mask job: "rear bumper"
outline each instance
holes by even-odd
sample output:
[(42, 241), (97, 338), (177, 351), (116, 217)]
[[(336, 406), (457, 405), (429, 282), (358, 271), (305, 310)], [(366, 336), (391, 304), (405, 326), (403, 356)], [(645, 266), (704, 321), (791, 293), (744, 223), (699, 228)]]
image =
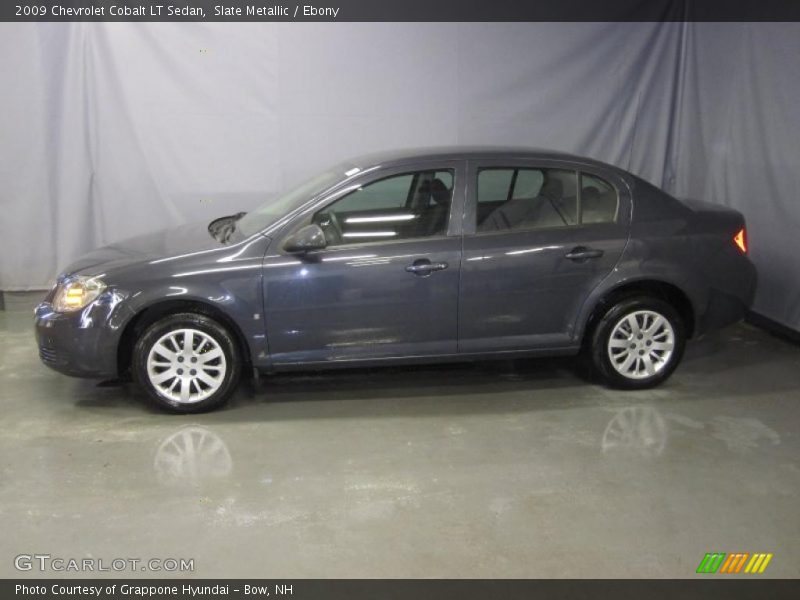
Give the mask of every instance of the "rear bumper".
[(716, 330), (743, 320), (752, 305), (755, 295), (757, 279), (755, 266), (748, 260), (740, 268), (740, 274), (733, 281), (729, 281), (726, 289), (710, 288), (706, 309), (697, 322), (696, 333), (701, 334)]
[(117, 376), (117, 346), (119, 339), (119, 331), (108, 325), (108, 318), (114, 307), (106, 302), (98, 301), (75, 313), (56, 313), (49, 302), (45, 301), (35, 308), (35, 332), (40, 358), (45, 365), (61, 373), (71, 376), (93, 378), (111, 378)]
[(712, 290), (710, 294), (708, 306), (706, 311), (701, 317), (697, 324), (697, 333), (702, 334), (722, 328), (740, 321), (744, 318), (749, 308), (750, 304), (735, 296), (716, 290)]

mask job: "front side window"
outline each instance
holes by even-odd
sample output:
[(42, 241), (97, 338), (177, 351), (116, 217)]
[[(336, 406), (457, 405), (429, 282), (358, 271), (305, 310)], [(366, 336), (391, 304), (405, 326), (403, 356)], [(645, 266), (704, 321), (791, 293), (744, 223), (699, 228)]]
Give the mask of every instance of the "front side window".
[(366, 242), (397, 240), (445, 235), (446, 231), (453, 189), (454, 175), (452, 170), (430, 170), (395, 175), (364, 185), (314, 214), (312, 221), (324, 230), (328, 246)]

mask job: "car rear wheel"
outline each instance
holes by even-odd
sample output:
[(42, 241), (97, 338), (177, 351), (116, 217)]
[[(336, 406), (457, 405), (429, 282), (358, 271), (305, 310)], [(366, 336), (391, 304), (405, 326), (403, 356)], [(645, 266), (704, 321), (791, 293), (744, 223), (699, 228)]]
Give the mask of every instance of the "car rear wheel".
[(685, 345), (685, 327), (679, 313), (668, 303), (660, 299), (644, 296), (624, 298), (609, 308), (597, 325), (592, 336), (591, 355), (593, 366), (605, 382), (614, 387), (624, 389), (642, 389), (656, 386), (668, 378), (680, 362)]
[(149, 326), (135, 343), (133, 355), (133, 371), (137, 381), (154, 403), (160, 407), (176, 413), (194, 413), (207, 411), (216, 408), (228, 400), (238, 384), (241, 370), (241, 361), (235, 340), (228, 330), (212, 319), (204, 315), (192, 313), (182, 313), (163, 318)]

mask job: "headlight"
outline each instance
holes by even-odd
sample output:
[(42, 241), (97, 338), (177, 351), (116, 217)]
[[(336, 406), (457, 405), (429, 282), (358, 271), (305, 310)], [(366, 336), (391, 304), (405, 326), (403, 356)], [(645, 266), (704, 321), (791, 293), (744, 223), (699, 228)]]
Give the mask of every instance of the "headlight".
[(53, 300), (53, 309), (57, 312), (68, 312), (78, 310), (83, 308), (98, 297), (106, 288), (106, 284), (96, 277), (77, 276), (68, 279), (58, 284)]

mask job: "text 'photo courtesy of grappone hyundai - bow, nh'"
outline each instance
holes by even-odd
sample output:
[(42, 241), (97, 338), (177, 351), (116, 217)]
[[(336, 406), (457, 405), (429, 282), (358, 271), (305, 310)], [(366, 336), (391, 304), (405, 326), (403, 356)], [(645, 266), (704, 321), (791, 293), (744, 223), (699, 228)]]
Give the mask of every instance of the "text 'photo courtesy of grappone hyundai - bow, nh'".
[(663, 383), (679, 365), (687, 339), (741, 319), (752, 301), (757, 274), (747, 255), (746, 225), (740, 212), (700, 201), (680, 201), (629, 172), (589, 159), (553, 152), (508, 148), (447, 148), (376, 154), (342, 163), (251, 211), (132, 238), (91, 252), (67, 267), (35, 312), (35, 328), (42, 362), (62, 373), (86, 378), (133, 378), (155, 404), (174, 412), (199, 412), (218, 407), (230, 397), (242, 377), (251, 373), (347, 366), (359, 367), (530, 356), (576, 355), (588, 362), (597, 378), (617, 389), (641, 389)]

